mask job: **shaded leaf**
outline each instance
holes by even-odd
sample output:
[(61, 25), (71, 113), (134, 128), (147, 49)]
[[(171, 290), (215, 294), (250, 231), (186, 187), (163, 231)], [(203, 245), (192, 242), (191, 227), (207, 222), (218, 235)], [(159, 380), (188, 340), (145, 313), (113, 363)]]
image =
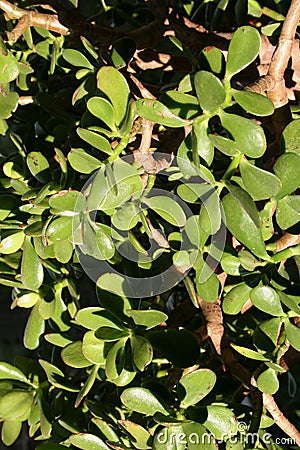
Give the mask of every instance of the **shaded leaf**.
[(228, 80), (235, 74), (239, 72), (250, 64), (256, 57), (259, 51), (261, 42), (259, 33), (255, 28), (248, 26), (244, 26), (236, 30), (230, 42), (227, 59), (226, 66), (226, 71), (225, 76)]
[(216, 376), (214, 372), (209, 369), (202, 368), (191, 372), (181, 378), (177, 387), (179, 395), (181, 399), (180, 407), (185, 408), (189, 406), (194, 405), (204, 398), (213, 388), (216, 382)]
[(141, 117), (159, 124), (169, 127), (177, 128), (178, 127), (182, 127), (190, 123), (189, 121), (181, 118), (173, 113), (164, 105), (160, 102), (156, 100), (150, 99), (140, 99), (135, 102), (136, 108), (136, 113)]

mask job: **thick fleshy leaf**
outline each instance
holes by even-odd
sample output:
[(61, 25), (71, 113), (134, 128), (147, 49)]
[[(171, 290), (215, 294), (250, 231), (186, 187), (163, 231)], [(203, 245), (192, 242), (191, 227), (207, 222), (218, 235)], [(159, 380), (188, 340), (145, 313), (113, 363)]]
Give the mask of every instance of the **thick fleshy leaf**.
[(226, 220), (226, 225), (231, 233), (237, 238), (237, 240), (247, 247), (257, 256), (263, 258), (268, 258), (262, 236), (260, 218), (255, 204), (249, 194), (245, 191), (238, 187), (230, 186), (230, 192), (222, 200), (222, 204), (224, 209)]
[(28, 379), (27, 378), (23, 373), (22, 371), (8, 363), (4, 362), (0, 362), (0, 380), (14, 380), (26, 383), (28, 383)]
[(193, 334), (184, 329), (177, 330), (175, 329), (166, 329), (168, 330), (149, 331), (146, 335), (153, 347), (177, 367), (189, 367), (196, 363), (199, 356), (199, 346)]
[(0, 216), (1, 221), (6, 219), (9, 215), (17, 206), (19, 202), (17, 198), (15, 196), (8, 194), (1, 194)]
[(61, 213), (63, 215), (69, 215), (77, 213), (84, 211), (85, 207), (85, 201), (83, 196), (81, 192), (74, 190), (62, 190), (51, 196), (49, 200), (49, 204), (51, 208), (57, 212)]
[(88, 100), (87, 105), (88, 110), (95, 116), (105, 123), (111, 130), (116, 130), (115, 119), (114, 114), (114, 110), (112, 105), (109, 101), (102, 97), (93, 97)]
[(132, 318), (136, 325), (146, 327), (146, 329), (150, 329), (164, 322), (168, 319), (167, 315), (161, 311), (157, 310), (137, 310), (131, 309), (127, 311), (128, 316)]
[(189, 406), (194, 405), (204, 398), (213, 388), (216, 382), (216, 376), (214, 372), (209, 369), (202, 368), (189, 373), (181, 378), (177, 387), (179, 396), (181, 399), (180, 407), (185, 408)]
[(141, 117), (159, 124), (169, 127), (175, 128), (182, 127), (189, 124), (190, 121), (183, 119), (176, 115), (172, 112), (164, 105), (160, 102), (156, 100), (152, 99), (140, 99), (135, 102), (136, 108), (136, 113)]
[(50, 181), (51, 179), (50, 167), (48, 162), (46, 158), (39, 152), (30, 152), (27, 157), (26, 161), (29, 169), (32, 175), (39, 181), (44, 184)]
[(211, 134), (210, 133), (209, 138), (209, 139), (216, 148), (226, 155), (231, 156), (236, 156), (241, 153), (238, 144), (234, 141), (230, 139), (224, 137)]
[(274, 369), (268, 368), (258, 376), (257, 381), (256, 379), (257, 386), (263, 393), (272, 395), (276, 393), (279, 388), (279, 383), (277, 375)]
[(254, 332), (253, 337), (253, 343), (255, 347), (262, 351), (266, 351), (267, 353), (272, 354), (278, 344), (278, 339), (280, 334), (282, 323), (282, 319), (279, 317), (275, 317), (271, 319), (265, 320), (258, 325)]
[(80, 173), (89, 174), (100, 168), (102, 164), (100, 161), (88, 153), (84, 150), (79, 148), (80, 149), (72, 149), (68, 154), (68, 160), (70, 164), (73, 169)]
[(231, 436), (236, 434), (238, 429), (238, 423), (236, 418), (233, 412), (227, 407), (219, 405), (208, 405), (207, 408), (207, 417), (203, 424), (215, 437), (217, 439), (223, 439), (223, 436)]
[[(204, 301), (211, 302), (215, 301), (218, 298), (219, 294), (220, 286), (220, 282), (217, 276), (214, 272), (210, 272), (212, 273), (208, 277), (204, 276), (205, 280), (203, 281), (202, 281), (198, 279), (196, 281), (196, 288), (197, 292), (199, 295)], [(200, 278), (203, 278), (203, 272), (201, 272)]]
[(153, 356), (153, 350), (151, 345), (149, 341), (145, 338), (141, 336), (135, 335), (130, 336), (130, 342), (132, 354), (133, 361), (135, 365), (138, 370), (143, 371), (147, 365), (151, 363)]
[(39, 294), (35, 292), (28, 292), (28, 293), (21, 295), (16, 298), (16, 302), (19, 307), (26, 308), (30, 308), (34, 306), (37, 302), (41, 300), (41, 298)]
[(129, 202), (131, 203), (126, 203), (120, 208), (115, 213), (112, 218), (112, 223), (117, 229), (122, 231), (129, 230), (135, 227), (139, 220), (139, 215), (141, 212), (141, 210), (137, 204), (133, 202)]
[(63, 241), (68, 238), (72, 237), (73, 228), (74, 230), (78, 227), (75, 227), (75, 221), (72, 216), (66, 216), (64, 217), (58, 217), (51, 221), (46, 230), (46, 236), (47, 240), (51, 243), (58, 241)]
[(286, 152), (290, 152), (295, 153), (300, 156), (300, 119), (296, 119), (289, 123), (284, 130), (282, 136), (281, 141), (281, 145), (282, 149)]
[(139, 424), (132, 422), (128, 420), (119, 420), (118, 422), (133, 438), (134, 447), (140, 450), (144, 450), (153, 448), (148, 444), (151, 442), (151, 436), (149, 432)]
[(268, 286), (257, 286), (252, 290), (250, 294), (250, 298), (253, 304), (259, 309), (271, 315), (276, 316), (282, 316), (284, 313), (281, 304), (280, 299), (276, 291), (272, 288)]
[(109, 155), (113, 155), (113, 151), (108, 140), (103, 136), (93, 131), (88, 130), (83, 128), (77, 128), (77, 133), (80, 137), (82, 139), (92, 146), (93, 147)]
[(129, 410), (133, 410), (139, 413), (143, 414), (147, 416), (152, 416), (156, 413), (159, 412), (163, 414), (168, 414), (169, 412), (162, 400), (157, 397), (148, 389), (140, 387), (132, 387), (124, 390), (120, 397), (121, 401)]
[(213, 73), (205, 71), (200, 71), (195, 74), (194, 79), (194, 83), (197, 96), (200, 105), (204, 112), (212, 113), (219, 107), (224, 103), (226, 97), (226, 93), (222, 83)]
[(63, 58), (70, 64), (76, 67), (80, 67), (88, 69), (93, 69), (93, 66), (89, 61), (82, 53), (77, 50), (73, 49), (65, 49), (63, 52)]
[(220, 114), (221, 122), (225, 129), (229, 132), (236, 144), (240, 152), (252, 158), (257, 158), (261, 157), (264, 153), (266, 149), (266, 140), (263, 128), (249, 119), (233, 114), (228, 114), (223, 111)]
[(17, 252), (22, 246), (24, 241), (25, 235), (23, 231), (19, 231), (21, 232), (16, 232), (8, 235), (8, 236), (2, 238), (2, 239), (0, 243), (0, 254), (13, 254)]
[(87, 360), (94, 364), (98, 364), (104, 367), (106, 360), (105, 353), (104, 348), (105, 350), (105, 342), (97, 338), (93, 330), (86, 332), (83, 338), (82, 347), (82, 352)]
[(22, 425), (22, 421), (14, 420), (5, 420), (2, 425), (1, 436), (4, 445), (9, 446), (13, 444), (17, 439), (21, 431)]
[(82, 342), (80, 341), (76, 341), (64, 347), (61, 353), (62, 360), (63, 360), (65, 364), (71, 367), (78, 368), (84, 368), (90, 366), (91, 364), (84, 356), (82, 352)]
[(104, 66), (100, 68), (97, 74), (97, 85), (98, 89), (106, 95), (112, 104), (114, 111), (116, 122), (118, 126), (124, 121), (126, 114), (130, 95), (130, 91), (126, 80), (123, 76), (118, 70), (113, 67)]
[(23, 342), (24, 340), (24, 346), (30, 350), (34, 350), (38, 347), (40, 343), (40, 339), (45, 330), (45, 323), (41, 316), (40, 317), (38, 305), (37, 303), (32, 309), (28, 319), (24, 333)]
[(41, 262), (31, 242), (31, 238), (27, 236), (25, 238), (21, 266), (21, 279), (23, 284), (25, 288), (29, 290), (36, 291), (41, 285), (43, 281), (44, 276), (43, 267)]
[(71, 444), (80, 449), (85, 450), (109, 450), (109, 447), (105, 444), (103, 440), (96, 436), (92, 434), (88, 433), (80, 433), (78, 434), (74, 434), (69, 437), (69, 442), (70, 440)]
[(66, 239), (67, 240), (60, 241), (56, 241), (54, 244), (54, 254), (56, 259), (60, 262), (64, 264), (65, 264), (70, 261), (71, 258), (73, 253), (74, 248), (73, 245), (70, 240)]
[(95, 330), (103, 326), (108, 326), (116, 328), (117, 327), (121, 329), (122, 325), (115, 315), (105, 309), (98, 307), (89, 307), (87, 308), (80, 309), (77, 313), (75, 317), (75, 322), (79, 325), (90, 330)]
[(226, 71), (225, 76), (228, 80), (235, 74), (239, 72), (249, 65), (256, 57), (259, 51), (261, 42), (259, 33), (255, 28), (248, 26), (243, 26), (238, 29), (234, 34), (230, 42), (227, 59), (226, 66)]
[(267, 116), (273, 114), (274, 110), (274, 106), (272, 102), (266, 96), (249, 91), (245, 90), (233, 90), (232, 92), (235, 100), (240, 106), (248, 112), (253, 114), (257, 116)]
[(186, 222), (186, 217), (184, 212), (180, 205), (173, 199), (169, 197), (159, 196), (154, 196), (152, 197), (143, 199), (143, 202), (153, 210), (165, 220), (175, 226), (179, 227), (183, 227)]
[(114, 66), (118, 69), (125, 67), (131, 59), (135, 53), (136, 47), (134, 40), (126, 36), (124, 36), (117, 40), (113, 45), (111, 52), (111, 59)]
[(222, 308), (225, 314), (229, 314), (234, 315), (239, 313), (246, 302), (249, 298), (250, 292), (253, 289), (244, 282), (232, 288), (226, 295), (224, 299), (222, 304)]
[(300, 187), (300, 154), (299, 156), (295, 153), (283, 153), (277, 160), (274, 166), (274, 171), (276, 175), (280, 180), (282, 184), (282, 186), (275, 198), (280, 199), (291, 193)]
[(47, 361), (43, 360), (39, 360), (39, 364), (44, 370), (50, 383), (57, 388), (72, 392), (78, 392), (79, 390), (77, 386), (71, 381), (65, 377), (64, 373), (58, 368), (52, 364)]
[(193, 124), (193, 135), (195, 139), (194, 145), (196, 145), (197, 151), (200, 157), (205, 161), (208, 166), (212, 163), (214, 156), (214, 146), (212, 142), (209, 138), (209, 129), (208, 125), (209, 119), (202, 121), (203, 117), (198, 118), (194, 119)]
[(117, 328), (113, 327), (103, 326), (96, 330), (95, 335), (96, 337), (103, 340), (104, 341), (111, 342), (116, 341), (123, 338), (124, 337), (129, 336), (130, 332), (128, 331), (130, 330)]
[(225, 64), (225, 60), (224, 56), (222, 52), (218, 47), (208, 46), (202, 50), (199, 56), (199, 63), (201, 68), (208, 71), (213, 72), (214, 74), (223, 78), (224, 74)]
[(255, 166), (245, 159), (242, 159), (239, 166), (243, 182), (247, 191), (252, 197), (256, 201), (261, 200), (268, 199), (276, 195), (279, 191), (281, 187), (281, 183), (278, 177), (271, 173), (267, 171)]
[(10, 52), (8, 50), (5, 54), (1, 49), (0, 56), (0, 83), (8, 83), (14, 80), (18, 77), (19, 73), (19, 67), (18, 62), (14, 55)]
[(209, 196), (203, 201), (203, 205), (201, 207), (199, 217), (199, 221), (200, 229), (206, 233), (210, 235), (217, 233), (221, 226), (222, 217), (221, 210), (220, 199), (215, 189), (213, 189), (209, 192)]
[(19, 97), (17, 93), (13, 91), (9, 91), (6, 95), (0, 94), (0, 118), (4, 119), (8, 119), (17, 108), (18, 104)]
[(15, 420), (29, 414), (32, 402), (33, 396), (33, 392), (29, 391), (25, 391), (20, 389), (14, 389), (14, 390), (6, 393), (0, 397), (0, 418), (5, 420), (6, 419), (10, 419)]
[(197, 98), (196, 97), (179, 91), (172, 90), (166, 92), (160, 97), (160, 101), (173, 113), (185, 119), (189, 119), (200, 114), (200, 110)]
[(231, 344), (232, 347), (239, 353), (247, 358), (248, 358), (261, 361), (270, 361), (270, 358), (268, 358), (262, 354), (253, 350), (243, 347), (235, 345), (236, 344)]
[(288, 321), (286, 321), (285, 324), (285, 329), (288, 340), (292, 346), (293, 347), (298, 351), (300, 351), (300, 329)]
[(299, 223), (300, 219), (300, 195), (296, 195), (292, 196), (287, 196), (279, 200), (277, 205), (276, 214), (276, 219), (277, 223), (281, 229), (285, 230)]

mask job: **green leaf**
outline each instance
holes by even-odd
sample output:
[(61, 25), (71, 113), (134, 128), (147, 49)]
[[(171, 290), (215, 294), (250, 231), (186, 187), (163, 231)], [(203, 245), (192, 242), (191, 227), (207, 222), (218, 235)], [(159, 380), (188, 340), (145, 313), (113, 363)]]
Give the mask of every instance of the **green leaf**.
[(164, 322), (168, 319), (167, 315), (161, 311), (157, 310), (137, 310), (131, 309), (127, 311), (127, 315), (132, 318), (136, 325), (146, 327), (146, 329), (150, 329)]
[(151, 436), (149, 432), (139, 424), (132, 422), (128, 420), (119, 420), (118, 422), (129, 434), (133, 439), (133, 443), (135, 448), (142, 450), (151, 449), (151, 446), (149, 446), (149, 443), (151, 439)]
[(160, 102), (156, 100), (152, 99), (140, 99), (135, 102), (137, 115), (146, 119), (154, 122), (168, 127), (177, 128), (182, 127), (189, 124), (190, 121), (181, 118), (173, 113), (164, 105)]
[(32, 175), (39, 181), (44, 184), (48, 183), (51, 179), (50, 167), (48, 162), (46, 158), (39, 152), (30, 152), (27, 156), (26, 161), (29, 169)]
[(129, 330), (116, 328), (114, 327), (103, 326), (96, 330), (95, 335), (98, 339), (101, 339), (108, 342), (115, 341), (116, 341), (123, 338), (124, 337), (129, 336), (130, 333)]
[(300, 330), (297, 326), (293, 325), (288, 321), (286, 321), (285, 324), (285, 329), (288, 340), (290, 343), (292, 347), (298, 351), (300, 351)]
[(167, 196), (155, 196), (148, 198), (143, 197), (143, 202), (158, 214), (165, 220), (175, 226), (179, 227), (183, 227), (186, 222), (186, 217), (184, 212), (180, 205), (173, 199)]
[(279, 381), (276, 373), (274, 369), (268, 368), (263, 372), (259, 375), (256, 381), (258, 389), (263, 392), (263, 393), (272, 395), (276, 393), (278, 391), (279, 387)]
[(16, 92), (12, 91), (10, 91), (6, 94), (4, 94), (0, 93), (0, 117), (3, 119), (8, 119), (17, 108), (18, 104), (19, 96)]
[(184, 119), (190, 119), (200, 114), (199, 104), (196, 97), (192, 95), (186, 94), (179, 91), (172, 90), (164, 92), (160, 99), (161, 103), (163, 103), (170, 111), (176, 115), (181, 117)]
[(285, 153), (278, 158), (274, 166), (274, 171), (277, 176), (280, 180), (282, 184), (282, 186), (275, 198), (280, 199), (291, 193), (300, 187), (300, 156), (294, 153)]
[(10, 234), (2, 239), (0, 243), (0, 254), (13, 254), (17, 252), (22, 246), (24, 241), (25, 235), (23, 231), (19, 231), (21, 232), (17, 232)]
[(21, 431), (22, 425), (22, 421), (14, 420), (5, 420), (2, 425), (1, 436), (4, 445), (9, 446), (13, 444), (17, 439)]
[(0, 55), (0, 83), (8, 83), (14, 80), (18, 77), (19, 73), (19, 66), (17, 60), (12, 53), (8, 51), (4, 52), (1, 48)]
[(201, 69), (213, 72), (214, 74), (223, 78), (225, 66), (225, 60), (224, 56), (222, 52), (219, 48), (212, 46), (208, 46), (202, 50), (199, 56), (199, 62)]
[(196, 118), (193, 122), (193, 136), (195, 139), (194, 145), (196, 146), (198, 155), (205, 161), (208, 166), (210, 166), (213, 160), (214, 156), (214, 146), (212, 142), (209, 137), (209, 128), (208, 124), (210, 119), (204, 120), (202, 116), (200, 118)]
[(300, 220), (300, 195), (295, 195), (291, 196), (287, 196), (279, 200), (277, 205), (276, 214), (276, 219), (277, 223), (282, 230), (285, 230), (297, 224)]
[(65, 347), (63, 349), (61, 353), (61, 355), (63, 362), (67, 365), (71, 367), (78, 368), (83, 368), (88, 367), (92, 364), (85, 357), (82, 352), (82, 341), (77, 341), (69, 344)]
[(199, 356), (199, 346), (195, 337), (192, 333), (184, 329), (177, 330), (175, 329), (165, 329), (167, 330), (149, 331), (146, 335), (153, 347), (173, 364), (177, 367), (189, 367), (195, 364)]
[(21, 266), (21, 280), (25, 288), (32, 291), (36, 291), (41, 285), (43, 281), (44, 276), (43, 267), (39, 258), (31, 242), (31, 238), (27, 236), (25, 238)]
[(168, 409), (164, 406), (163, 402), (148, 389), (140, 387), (132, 387), (124, 390), (120, 397), (121, 401), (127, 409), (132, 410), (144, 415), (149, 416), (153, 416), (157, 412), (164, 414), (169, 414)]
[(201, 275), (196, 280), (196, 288), (197, 292), (199, 295), (204, 301), (211, 302), (215, 301), (219, 296), (220, 284), (220, 282), (217, 276), (214, 272), (211, 272), (211, 275), (207, 277), (205, 275), (205, 281), (201, 281), (201, 278), (203, 278), (203, 274), (201, 271)]
[(238, 346), (236, 345), (231, 343), (231, 345), (235, 351), (236, 350), (239, 353), (247, 358), (248, 358), (261, 361), (270, 361), (270, 358), (266, 357), (262, 354), (253, 350), (244, 347)]
[(284, 151), (287, 152), (295, 153), (300, 156), (300, 119), (296, 119), (298, 120), (294, 120), (287, 125), (282, 134), (281, 141), (281, 146)]
[(103, 308), (97, 307), (90, 307), (86, 308), (80, 309), (77, 313), (75, 317), (75, 322), (79, 325), (90, 330), (95, 330), (103, 326), (108, 326), (116, 328), (117, 327), (121, 329), (123, 328), (122, 324), (117, 318), (117, 317), (110, 312)]
[(97, 74), (97, 86), (99, 90), (105, 94), (110, 101), (113, 107), (117, 126), (121, 125), (125, 118), (130, 95), (130, 90), (126, 80), (123, 76), (118, 70), (113, 67), (105, 66), (100, 68)]
[(236, 434), (238, 429), (238, 423), (236, 418), (233, 412), (227, 407), (222, 406), (218, 405), (210, 405), (206, 407), (207, 411), (207, 417), (203, 424), (214, 436), (216, 439), (220, 439), (222, 440), (224, 436), (231, 436)]
[(82, 53), (77, 50), (73, 49), (65, 49), (62, 54), (63, 58), (70, 64), (76, 67), (81, 67), (86, 68), (91, 70), (94, 68), (93, 66), (89, 61)]
[(86, 332), (83, 338), (82, 347), (82, 352), (87, 360), (94, 364), (98, 364), (105, 367), (106, 358), (105, 351), (105, 342), (97, 338), (93, 330), (90, 331)]
[(88, 100), (87, 105), (88, 110), (96, 117), (105, 123), (112, 131), (116, 131), (115, 116), (114, 110), (112, 105), (109, 101), (102, 97), (93, 97)]
[(112, 258), (115, 252), (114, 244), (110, 236), (105, 232), (103, 227), (98, 226), (94, 223), (91, 222), (87, 216), (85, 216), (82, 224), (82, 228), (83, 242), (82, 251), (98, 260), (108, 260)]
[(48, 381), (54, 386), (60, 389), (66, 390), (70, 392), (77, 392), (79, 391), (78, 387), (73, 384), (73, 382), (69, 381), (65, 376), (63, 372), (55, 366), (47, 361), (43, 360), (39, 360), (39, 364), (44, 370), (47, 376)]
[(245, 245), (252, 252), (257, 256), (263, 258), (268, 258), (262, 236), (260, 218), (255, 204), (249, 194), (240, 188), (233, 186), (228, 187), (230, 191), (222, 200), (222, 204), (224, 209), (226, 220), (226, 225), (230, 232), (236, 237), (238, 241)]
[(199, 217), (199, 221), (200, 229), (206, 233), (210, 235), (217, 233), (221, 226), (222, 219), (220, 205), (220, 199), (215, 189), (213, 189), (209, 193), (208, 197), (205, 198), (201, 207)]
[(68, 160), (70, 164), (73, 169), (80, 173), (89, 174), (96, 170), (100, 168), (102, 164), (98, 159), (92, 156), (84, 150), (82, 149), (72, 149), (68, 154)]
[(141, 210), (137, 204), (133, 202), (125, 203), (121, 208), (117, 209), (116, 213), (112, 217), (112, 223), (116, 229), (124, 231), (129, 230), (135, 227), (139, 221), (139, 217)]
[(242, 159), (239, 166), (243, 182), (247, 191), (252, 197), (256, 201), (261, 200), (268, 199), (276, 195), (279, 191), (281, 187), (281, 183), (279, 179), (273, 174), (260, 168), (255, 166), (245, 159)]
[(19, 307), (26, 308), (30, 308), (34, 306), (35, 304), (41, 300), (41, 298), (39, 294), (35, 292), (28, 292), (28, 293), (21, 295), (16, 298), (16, 302)]
[(248, 26), (243, 26), (238, 29), (234, 34), (230, 42), (227, 59), (225, 76), (227, 79), (231, 79), (233, 75), (239, 72), (249, 65), (255, 59), (258, 54), (260, 47), (261, 42), (259, 33), (255, 28)]
[(210, 134), (208, 137), (209, 137), (209, 139), (216, 148), (226, 155), (231, 156), (236, 156), (241, 153), (238, 144), (234, 141), (230, 139), (220, 136)]
[(118, 69), (126, 67), (129, 62), (133, 56), (136, 50), (136, 46), (134, 40), (126, 36), (124, 36), (116, 41), (113, 45), (111, 52), (111, 59), (114, 66)]
[(222, 111), (220, 115), (221, 122), (224, 127), (230, 134), (234, 140), (240, 152), (252, 158), (257, 158), (261, 157), (264, 153), (266, 149), (266, 140), (264, 132), (262, 127), (249, 119), (233, 114), (229, 114)]
[(226, 295), (224, 299), (222, 304), (222, 308), (225, 314), (229, 314), (234, 315), (239, 313), (246, 302), (249, 298), (252, 288), (244, 282), (238, 285), (233, 287)]
[(17, 206), (19, 202), (17, 198), (12, 195), (8, 194), (1, 194), (0, 216), (0, 221), (2, 221), (6, 219), (9, 215)]
[(95, 132), (82, 128), (78, 128), (77, 133), (80, 137), (82, 139), (92, 146), (93, 147), (109, 155), (113, 155), (113, 150), (110, 145), (109, 141), (106, 138), (99, 134)]
[(245, 90), (233, 90), (232, 91), (234, 98), (239, 105), (248, 112), (253, 114), (257, 116), (267, 116), (273, 114), (274, 110), (274, 106), (272, 102), (265, 96), (260, 94)]
[(66, 240), (60, 241), (56, 241), (54, 244), (54, 254), (56, 259), (60, 262), (64, 264), (65, 264), (70, 261), (71, 258), (74, 250), (73, 245), (67, 238)]
[(49, 200), (49, 204), (51, 208), (58, 212), (62, 213), (62, 215), (68, 215), (71, 213), (75, 214), (84, 211), (86, 206), (84, 197), (81, 192), (74, 190), (62, 190), (51, 196)]
[(8, 363), (4, 362), (0, 362), (0, 380), (14, 380), (26, 383), (28, 383), (28, 380), (26, 376), (17, 368)]
[(58, 217), (51, 221), (46, 230), (46, 236), (47, 240), (51, 243), (55, 243), (57, 241), (63, 241), (72, 236), (72, 232), (76, 229), (76, 222), (72, 216), (66, 216), (64, 217)]
[(194, 80), (194, 84), (198, 100), (201, 107), (205, 113), (212, 113), (224, 103), (226, 97), (226, 93), (222, 83), (213, 73), (205, 71), (200, 71), (195, 73)]
[(179, 396), (181, 399), (180, 407), (185, 408), (189, 406), (194, 405), (203, 399), (213, 388), (216, 382), (216, 376), (214, 372), (209, 369), (199, 369), (189, 373), (181, 378), (177, 387)]
[(24, 345), (28, 350), (33, 350), (39, 347), (41, 335), (45, 332), (45, 322), (41, 317), (39, 313), (38, 304), (36, 304), (32, 309), (32, 310), (27, 321), (26, 328), (25, 327), (23, 342), (24, 340)]
[(153, 356), (153, 350), (151, 345), (149, 341), (145, 338), (141, 336), (135, 335), (131, 335), (130, 340), (131, 348), (133, 361), (136, 367), (139, 371), (143, 371), (147, 365), (151, 363)]
[(21, 417), (24, 421), (24, 417), (27, 418), (29, 414), (32, 402), (33, 396), (33, 392), (29, 391), (25, 391), (20, 389), (13, 389), (15, 390), (4, 393), (0, 398), (0, 418), (6, 420), (16, 420)]
[(284, 314), (283, 310), (281, 306), (280, 298), (275, 290), (268, 286), (258, 286), (252, 290), (250, 294), (250, 298), (253, 304), (259, 309), (271, 315), (276, 316), (283, 316)]
[(74, 434), (68, 437), (71, 444), (80, 449), (85, 450), (109, 450), (109, 448), (103, 441), (103, 440), (96, 436), (89, 433), (80, 433), (78, 434)]

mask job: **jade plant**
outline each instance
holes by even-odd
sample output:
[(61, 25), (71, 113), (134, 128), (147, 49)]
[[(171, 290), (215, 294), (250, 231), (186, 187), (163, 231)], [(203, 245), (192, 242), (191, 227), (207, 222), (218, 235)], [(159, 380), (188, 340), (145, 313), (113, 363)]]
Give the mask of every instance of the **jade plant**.
[[(11, 308), (25, 308), (28, 312), (23, 341), (29, 356), (16, 356), (14, 365), (0, 362), (0, 414), (2, 442), (9, 447), (17, 440), (23, 425), (39, 450), (80, 449), (193, 449), (296, 448), (300, 445), (299, 414), (300, 293), (300, 228), (300, 120), (296, 103), (290, 106), (284, 75), (292, 50), (292, 43), (300, 17), (299, 1), (292, 0), (289, 10), (284, 3), (237, 1), (235, 7), (228, 1), (171, 2), (131, 1), (50, 2), (51, 6), (0, 0), (0, 9), (4, 11), (0, 55), (0, 145), (1, 149), (0, 258), (0, 282), (13, 290)], [(262, 46), (277, 44), (265, 78), (252, 74), (260, 68)], [(231, 18), (230, 27), (224, 25), (224, 14)]]

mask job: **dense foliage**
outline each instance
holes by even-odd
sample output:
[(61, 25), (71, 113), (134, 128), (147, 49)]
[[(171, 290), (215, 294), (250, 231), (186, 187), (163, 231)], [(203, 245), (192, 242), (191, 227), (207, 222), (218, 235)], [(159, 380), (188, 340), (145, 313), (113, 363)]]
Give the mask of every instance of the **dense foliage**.
[(16, 357), (15, 366), (0, 362), (0, 415), (3, 443), (11, 446), (17, 439), (24, 421), (39, 450), (80, 449), (189, 449), (298, 448), (300, 419), (299, 392), (300, 306), (300, 251), (299, 228), (300, 206), (300, 122), (297, 105), (285, 105), (283, 122), (268, 95), (244, 88), (256, 80), (262, 41), (276, 44), (290, 1), (205, 1), (161, 2), (137, 0), (50, 1), (45, 7), (20, 0), (14, 5), (0, 0), (0, 8), (7, 14), (1, 18), (0, 95), (1, 200), (0, 205), (0, 284), (12, 287), (12, 309), (18, 307), (30, 310), (24, 333), (24, 346), (32, 352), (32, 358)]

